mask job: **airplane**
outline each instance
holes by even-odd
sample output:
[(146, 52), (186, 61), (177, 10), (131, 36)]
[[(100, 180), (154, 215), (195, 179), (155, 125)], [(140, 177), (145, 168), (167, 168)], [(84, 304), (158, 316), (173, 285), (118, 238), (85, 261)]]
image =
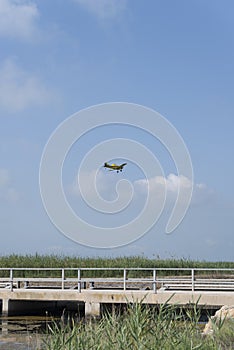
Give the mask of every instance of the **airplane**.
[(120, 165), (114, 164), (108, 164), (107, 162), (104, 163), (104, 167), (109, 169), (109, 171), (113, 171), (116, 170), (118, 174), (119, 171), (122, 172), (124, 166), (128, 164), (126, 163), (124, 163)]

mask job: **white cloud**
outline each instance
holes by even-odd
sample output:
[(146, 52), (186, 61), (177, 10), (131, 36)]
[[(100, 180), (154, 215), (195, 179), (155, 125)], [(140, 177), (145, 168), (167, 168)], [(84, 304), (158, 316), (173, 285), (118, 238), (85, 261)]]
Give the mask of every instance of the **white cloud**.
[(180, 187), (181, 190), (190, 188), (192, 186), (192, 182), (186, 177), (182, 175), (179, 176), (174, 174), (169, 174), (167, 178), (162, 176), (156, 176), (147, 180), (147, 179), (136, 180), (136, 184), (137, 185), (144, 190), (146, 190), (148, 185), (151, 190), (156, 191), (163, 186), (165, 186), (167, 191), (174, 193), (178, 193), (177, 192)]
[(18, 38), (29, 39), (33, 36), (36, 31), (36, 21), (39, 16), (39, 12), (37, 8), (36, 4), (31, 1), (21, 0), (0, 0), (0, 36), (9, 37), (14, 37)]
[(17, 112), (23, 110), (28, 107), (36, 105), (40, 105), (48, 102), (51, 95), (38, 77), (31, 74), (18, 67), (14, 61), (8, 58), (0, 67), (0, 108), (12, 112)]
[[(148, 184), (151, 191), (158, 192), (162, 193), (162, 187), (165, 187), (165, 190), (172, 194), (177, 194), (179, 187), (181, 191), (188, 189), (192, 186), (192, 182), (186, 177), (182, 175), (169, 174), (168, 177), (158, 176), (148, 179), (144, 179), (136, 180), (133, 184), (136, 192), (142, 194), (147, 192)], [(102, 171), (97, 174), (96, 183), (97, 189), (100, 194), (108, 197), (113, 199), (113, 194), (116, 198), (116, 193), (115, 191), (116, 187), (116, 182), (120, 179), (116, 177), (107, 178), (109, 177), (103, 175)], [(89, 173), (85, 173), (85, 172), (80, 175), (83, 181), (82, 181), (86, 186), (86, 192), (92, 193), (95, 185), (91, 186), (96, 173), (96, 171)], [(77, 179), (73, 184), (69, 186), (68, 192), (72, 195), (80, 195)], [(200, 189), (204, 189), (207, 187), (202, 184), (198, 184), (194, 187)]]
[[(133, 188), (135, 195), (139, 195), (138, 199), (142, 200), (141, 194), (146, 196), (148, 189), (154, 193), (157, 198), (163, 196), (164, 191), (167, 191), (167, 198), (173, 200), (176, 198), (179, 188), (183, 199), (183, 192), (186, 196), (186, 191), (191, 189), (193, 185), (193, 199), (194, 203), (198, 203), (202, 201), (206, 200), (213, 194), (212, 190), (207, 188), (206, 184), (200, 184), (192, 183), (190, 179), (182, 175), (170, 174), (166, 177), (162, 176), (156, 176), (147, 180), (148, 179), (142, 179), (136, 180), (133, 184)], [(97, 190), (100, 195), (107, 200), (112, 200), (116, 199), (117, 195), (116, 188), (116, 182), (120, 179), (117, 177), (111, 177), (103, 176), (103, 172), (98, 172), (96, 180), (96, 184)], [(96, 195), (94, 192), (94, 184), (92, 185), (94, 177), (96, 172), (92, 172), (90, 173), (83, 173), (79, 176), (81, 176), (83, 181), (82, 182), (85, 186), (85, 192), (91, 197)], [(75, 196), (80, 196), (80, 192), (77, 180), (77, 178), (72, 185), (68, 186), (68, 194)], [(119, 195), (123, 196), (124, 192), (119, 193)]]
[(100, 19), (104, 19), (113, 18), (119, 15), (126, 7), (126, 0), (73, 0), (80, 5), (85, 9)]
[(191, 188), (192, 184), (191, 180), (190, 180), (186, 177), (182, 175), (178, 176), (174, 174), (169, 174), (168, 178), (166, 179), (166, 183), (167, 189), (168, 191), (177, 192), (178, 188), (183, 189)]
[(167, 177), (160, 176), (156, 176), (147, 180), (147, 179), (136, 180), (135, 184), (137, 189), (140, 193), (144, 193), (147, 191), (148, 185), (150, 190), (155, 192), (155, 194), (161, 193), (162, 187), (164, 187), (167, 192), (167, 197), (174, 199), (177, 194), (180, 188), (182, 195), (193, 186), (193, 201), (198, 202), (202, 201), (213, 193), (205, 184), (200, 184), (192, 183), (190, 179), (182, 175), (169, 174)]

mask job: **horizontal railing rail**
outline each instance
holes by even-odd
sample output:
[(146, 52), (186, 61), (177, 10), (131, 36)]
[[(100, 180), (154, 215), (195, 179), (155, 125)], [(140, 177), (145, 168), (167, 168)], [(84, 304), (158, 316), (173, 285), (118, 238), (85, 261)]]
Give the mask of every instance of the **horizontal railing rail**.
[(155, 294), (158, 290), (162, 291), (169, 290), (189, 290), (193, 292), (197, 290), (227, 290), (234, 291), (234, 269), (230, 268), (141, 268), (124, 268), (110, 267), (97, 268), (93, 267), (61, 268), (26, 268), (20, 267), (14, 268), (2, 267), (0, 270), (0, 290), (7, 287), (13, 291), (16, 288), (43, 288), (72, 289), (76, 288), (80, 292), (84, 289), (104, 289), (102, 288), (114, 289), (119, 288), (123, 290), (130, 289), (151, 289)]

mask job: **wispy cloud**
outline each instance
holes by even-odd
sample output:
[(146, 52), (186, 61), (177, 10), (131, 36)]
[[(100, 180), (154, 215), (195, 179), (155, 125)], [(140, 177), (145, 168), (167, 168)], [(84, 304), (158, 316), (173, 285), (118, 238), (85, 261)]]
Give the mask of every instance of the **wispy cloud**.
[(37, 30), (36, 22), (39, 17), (39, 12), (36, 4), (31, 1), (21, 0), (0, 0), (0, 36), (7, 37), (12, 37), (24, 39), (31, 39)]
[(156, 176), (147, 180), (148, 179), (141, 179), (136, 181), (136, 184), (141, 187), (144, 191), (147, 187), (149, 184), (149, 188), (154, 191), (157, 191), (160, 187), (164, 186), (165, 187), (167, 191), (169, 191), (173, 193), (177, 193), (178, 189), (185, 189), (189, 188), (193, 185), (191, 181), (186, 177), (182, 175), (178, 176), (174, 174), (169, 174), (168, 177), (158, 176)]
[(118, 16), (125, 10), (126, 6), (126, 0), (74, 0), (75, 2), (94, 15), (99, 19), (109, 19), (114, 18)]
[(40, 78), (22, 69), (16, 64), (14, 60), (8, 59), (0, 66), (0, 108), (10, 112), (17, 112), (25, 109), (32, 106), (37, 105), (41, 105), (47, 103), (52, 96), (51, 92), (45, 87)]
[[(166, 177), (162, 176), (156, 176), (147, 180), (148, 179), (142, 179), (136, 180), (133, 184), (134, 190), (139, 194), (147, 193), (148, 188), (156, 194), (158, 193), (162, 193), (162, 188), (165, 188), (165, 191), (167, 191), (167, 195), (176, 196), (179, 189), (183, 192), (189, 189), (193, 186), (195, 193), (202, 192), (210, 192), (205, 184), (193, 184), (190, 179), (182, 175), (170, 174)], [(86, 185), (86, 192), (93, 193), (95, 185), (94, 180), (95, 177), (96, 185), (97, 189), (101, 195), (107, 196), (110, 199), (116, 196), (116, 182), (120, 179), (117, 177), (113, 177), (109, 178), (105, 176), (100, 172), (98, 173), (96, 179), (95, 176), (96, 172), (94, 171), (90, 173), (81, 173), (80, 176), (82, 180), (83, 185)], [(79, 187), (76, 179), (73, 184), (69, 186), (68, 193), (71, 195), (80, 195)]]
[[(119, 180), (118, 176), (109, 178), (101, 172), (98, 173), (95, 179), (95, 172), (91, 173), (81, 173), (80, 176), (82, 179), (83, 192), (87, 195), (91, 203), (96, 198), (97, 194), (95, 190), (95, 185), (99, 195), (107, 201), (112, 201), (118, 199), (118, 197), (127, 201), (126, 198), (129, 200), (132, 195), (133, 194), (132, 200), (133, 200), (136, 206), (142, 204), (142, 202), (146, 200), (148, 189), (155, 197), (155, 201), (159, 202), (160, 200), (164, 201), (166, 192), (166, 204), (169, 205), (175, 202), (179, 190), (180, 190), (181, 200), (185, 200), (188, 189), (190, 191), (193, 186), (193, 194), (191, 202), (191, 205), (195, 206), (199, 206), (209, 202), (211, 203), (214, 199), (214, 192), (204, 184), (200, 183), (192, 183), (187, 177), (182, 175), (170, 174), (166, 177), (162, 176), (156, 176), (147, 180), (148, 179), (140, 179), (133, 182), (132, 185), (133, 193), (129, 193), (129, 189), (123, 187), (115, 188)], [(67, 192), (69, 196), (79, 198), (81, 194), (78, 184), (77, 179), (72, 184), (67, 186)]]

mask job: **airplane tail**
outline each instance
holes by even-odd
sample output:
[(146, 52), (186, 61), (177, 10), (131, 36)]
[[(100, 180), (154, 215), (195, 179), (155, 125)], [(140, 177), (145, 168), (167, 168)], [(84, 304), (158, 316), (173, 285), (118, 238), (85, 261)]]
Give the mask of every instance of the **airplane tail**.
[(104, 167), (108, 166), (107, 165), (106, 161), (104, 164)]

